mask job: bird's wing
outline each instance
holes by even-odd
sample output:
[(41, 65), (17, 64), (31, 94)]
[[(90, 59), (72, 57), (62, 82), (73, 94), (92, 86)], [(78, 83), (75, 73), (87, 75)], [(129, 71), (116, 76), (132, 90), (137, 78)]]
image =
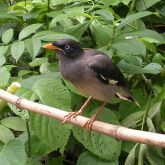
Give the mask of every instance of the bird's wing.
[(89, 67), (95, 72), (97, 77), (102, 83), (107, 84), (117, 85), (118, 87), (118, 91), (116, 94), (118, 97), (124, 100), (129, 100), (135, 102), (139, 107), (139, 103), (137, 102), (129, 91), (128, 87), (127, 82), (120, 70), (113, 64), (109, 57), (103, 54), (99, 54), (101, 55), (96, 55), (91, 58), (90, 57), (89, 63)]
[(92, 57), (89, 61), (89, 66), (96, 74), (99, 80), (106, 84), (110, 84), (117, 85), (127, 88), (127, 83), (123, 75), (119, 69), (114, 65), (110, 59), (110, 58), (105, 55), (100, 54), (102, 55), (97, 55)]

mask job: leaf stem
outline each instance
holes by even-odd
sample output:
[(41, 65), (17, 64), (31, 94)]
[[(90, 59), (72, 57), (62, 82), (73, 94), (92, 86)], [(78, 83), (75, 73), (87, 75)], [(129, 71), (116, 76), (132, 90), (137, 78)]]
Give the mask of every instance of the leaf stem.
[(27, 152), (29, 159), (31, 156), (31, 137), (29, 125), (29, 121), (27, 119), (26, 122), (26, 126), (28, 137), (28, 152)]
[(135, 5), (135, 1), (137, 0), (133, 0), (130, 6), (129, 13), (131, 13), (134, 9)]
[(151, 99), (152, 90), (149, 95), (149, 96), (146, 108), (145, 107), (145, 112), (143, 116), (141, 130), (145, 129), (144, 128), (144, 124), (145, 124), (148, 113), (150, 105)]
[[(49, 7), (50, 3), (50, 0), (48, 0), (47, 3), (47, 13), (49, 13), (50, 9), (50, 5)], [(47, 15), (46, 18), (47, 30), (49, 29), (49, 17)]]
[(142, 72), (142, 77), (143, 79), (147, 84), (150, 88), (152, 88), (152, 84), (150, 80), (146, 78), (144, 74)]
[(12, 2), (9, 0), (8, 1), (6, 0), (6, 2), (8, 6), (12, 6)]
[(116, 31), (115, 26), (113, 26), (112, 38), (111, 39), (107, 46), (107, 50), (109, 50), (113, 41), (114, 40)]

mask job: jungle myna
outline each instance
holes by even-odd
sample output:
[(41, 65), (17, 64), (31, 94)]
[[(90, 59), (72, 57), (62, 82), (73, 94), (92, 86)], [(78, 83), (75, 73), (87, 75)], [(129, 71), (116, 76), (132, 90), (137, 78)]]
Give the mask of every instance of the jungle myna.
[(80, 109), (78, 112), (72, 112), (67, 115), (65, 119), (62, 123), (64, 123), (72, 117), (75, 118), (76, 116), (81, 114), (84, 109), (88, 104), (92, 98), (99, 100), (103, 103), (98, 110), (90, 119), (84, 126), (90, 130), (93, 122), (96, 118), (96, 117), (102, 110), (106, 103), (110, 102), (111, 98), (115, 95), (124, 100), (134, 101), (138, 106), (138, 103), (131, 94), (128, 88), (127, 83), (123, 75), (119, 69), (114, 65), (109, 57), (104, 53), (97, 50), (91, 49), (86, 49), (81, 48), (80, 43), (76, 41), (69, 39), (64, 39), (59, 41), (44, 45), (44, 48), (53, 50), (56, 52), (59, 59), (60, 72), (63, 78), (68, 81), (72, 83), (79, 91), (88, 96), (90, 96)]

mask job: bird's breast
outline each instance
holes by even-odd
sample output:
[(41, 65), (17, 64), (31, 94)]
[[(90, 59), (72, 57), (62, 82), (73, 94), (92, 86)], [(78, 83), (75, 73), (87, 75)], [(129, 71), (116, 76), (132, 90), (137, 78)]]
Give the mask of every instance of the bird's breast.
[(91, 96), (98, 100), (105, 102), (109, 102), (112, 97), (114, 96), (117, 91), (117, 87), (114, 85), (107, 84), (109, 85), (107, 85), (101, 82), (97, 77), (96, 73), (91, 70), (87, 65), (83, 65), (83, 63), (76, 63), (72, 64), (67, 63), (66, 65), (62, 64), (62, 66), (60, 63), (60, 72), (64, 79), (65, 79), (70, 82), (83, 94), (88, 95), (86, 96)]
[(65, 63), (67, 64), (63, 63), (60, 63), (60, 72), (63, 77), (65, 80), (69, 81), (74, 84), (75, 82), (79, 82), (81, 78), (85, 77), (84, 76), (84, 72), (83, 65), (78, 63)]

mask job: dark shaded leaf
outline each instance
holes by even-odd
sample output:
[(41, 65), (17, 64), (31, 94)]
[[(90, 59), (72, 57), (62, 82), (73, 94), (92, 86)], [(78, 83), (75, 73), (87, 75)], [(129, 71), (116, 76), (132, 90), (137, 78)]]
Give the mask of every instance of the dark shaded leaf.
[(99, 157), (95, 155), (88, 151), (87, 151), (83, 153), (79, 156), (79, 157), (77, 161), (77, 165), (85, 165), (83, 164), (90, 165), (95, 165), (93, 164), (102, 165), (118, 165), (118, 161), (113, 162), (102, 159)]

